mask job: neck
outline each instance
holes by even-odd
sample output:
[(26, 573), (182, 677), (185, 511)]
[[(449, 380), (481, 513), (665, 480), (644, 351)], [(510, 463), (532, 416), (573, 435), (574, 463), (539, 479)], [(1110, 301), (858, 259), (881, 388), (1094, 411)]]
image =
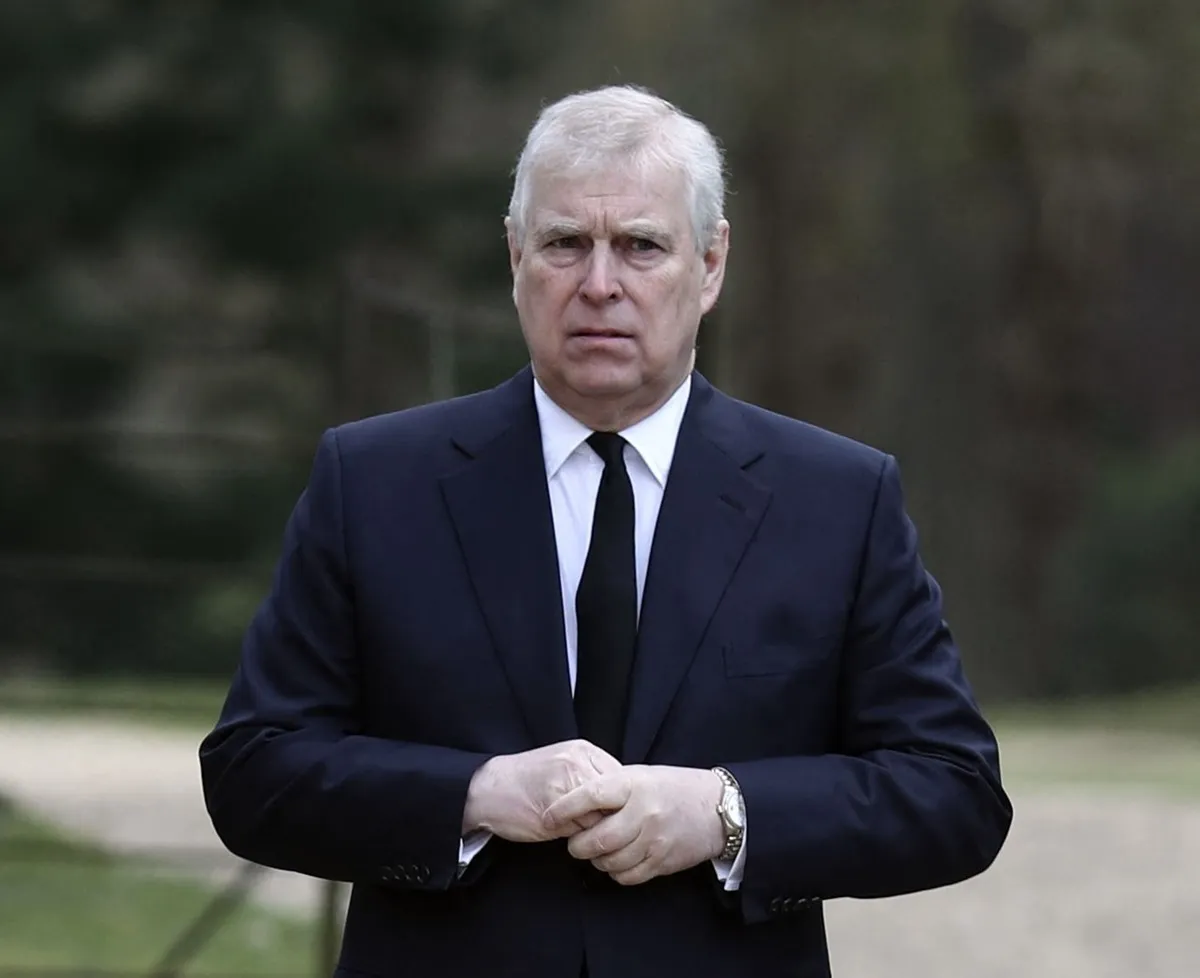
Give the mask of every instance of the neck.
[(594, 431), (617, 432), (627, 429), (655, 413), (671, 397), (669, 392), (666, 396), (645, 404), (606, 404), (590, 399), (582, 403), (559, 403), (565, 410), (584, 425)]
[(689, 365), (689, 370), (658, 393), (650, 396), (648, 391), (640, 390), (631, 395), (612, 399), (582, 396), (568, 389), (546, 382), (539, 376), (538, 381), (547, 395), (565, 411), (582, 424), (594, 431), (618, 432), (629, 428), (658, 411), (675, 393), (692, 371)]

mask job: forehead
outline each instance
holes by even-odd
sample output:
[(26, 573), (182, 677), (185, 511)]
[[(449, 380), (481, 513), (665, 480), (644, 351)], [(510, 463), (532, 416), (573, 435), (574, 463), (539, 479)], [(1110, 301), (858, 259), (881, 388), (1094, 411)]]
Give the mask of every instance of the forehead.
[(586, 228), (600, 228), (636, 222), (652, 223), (677, 234), (685, 231), (690, 220), (685, 182), (680, 174), (660, 165), (642, 171), (631, 168), (606, 168), (564, 173), (545, 173), (536, 175), (531, 186), (529, 219), (532, 231), (546, 225), (568, 221)]

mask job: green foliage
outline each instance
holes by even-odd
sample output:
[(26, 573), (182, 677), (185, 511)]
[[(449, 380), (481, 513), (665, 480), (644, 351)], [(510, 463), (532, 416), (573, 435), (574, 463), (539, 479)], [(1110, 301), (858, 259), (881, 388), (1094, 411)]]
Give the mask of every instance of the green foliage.
[(1200, 678), (1200, 437), (1184, 438), (1159, 453), (1122, 458), (1103, 474), (1057, 561), (1053, 602), (1062, 642), (1057, 657), (1046, 665), (1053, 693), (1112, 693)]
[[(1178, 581), (1160, 574), (1172, 518), (1135, 535), (1103, 488), (1074, 524), (1096, 460), (1127, 430), (1158, 437), (1197, 412), (1196, 278), (1200, 20), (1195, 6), (1167, 0), (978, 1), (804, 5), (729, 0), (572, 2), (253, 0), (137, 4), (123, 0), (46, 0), (0, 6), (0, 486), (0, 661), (47, 661), (78, 670), (226, 671), (323, 424), (497, 381), (525, 361), (518, 334), (458, 323), (453, 355), (429, 340), (424, 303), (507, 308), (507, 270), (499, 226), (519, 131), (537, 105), (567, 90), (613, 80), (647, 84), (712, 124), (729, 151), (735, 248), (725, 295), (705, 334), (705, 369), (739, 395), (884, 447), (902, 457), (914, 510), (980, 687), (1017, 694), (1119, 686), (1150, 675), (1188, 674), (1195, 625)], [(235, 429), (246, 442), (198, 446), (153, 437), (138, 445), (92, 432), (131, 420), (145, 427)], [(211, 344), (228, 352), (222, 365), (178, 352)], [(370, 282), (400, 301), (366, 300), (350, 283)], [(61, 557), (75, 561), (69, 573), (20, 563)], [(1061, 551), (1049, 602), (1046, 560)]]
[[(0, 945), (0, 969), (19, 973), (24, 969), (48, 969), (54, 971), (146, 973), (205, 908), (213, 893), (208, 888), (147, 862), (120, 859), (61, 836), (19, 814), (0, 798)], [(190, 974), (278, 975), (311, 973), (315, 959), (316, 927), (252, 907), (240, 910), (190, 963)]]
[[(0, 711), (7, 715), (33, 715), (41, 718), (68, 717), (74, 720), (91, 719), (137, 724), (155, 728), (189, 729), (199, 737), (212, 727), (220, 711), (228, 689), (229, 673), (209, 679), (188, 679), (118, 675), (65, 679), (60, 676), (24, 676), (7, 680), (0, 688)], [(3, 796), (0, 796), (0, 822), (3, 818)]]
[[(510, 161), (504, 145), (450, 167), (430, 158), (422, 144), (444, 108), (447, 80), (489, 85), (511, 82), (530, 66), (531, 23), (549, 30), (560, 7), (539, 0), (514, 13), (506, 5), (454, 0), (342, 4), (311, 0), (284, 5), (251, 0), (152, 5), (49, 0), (0, 6), (0, 338), (0, 428), (6, 457), (0, 491), (0, 663), (34, 664), (75, 672), (227, 674), (305, 474), (319, 428), (344, 418), (347, 383), (341, 372), (345, 269), (352, 260), (385, 256), (378, 278), (389, 287), (388, 270), (419, 263), (439, 276), (439, 288), (467, 297), (487, 292), (508, 275), (498, 232)], [(134, 413), (141, 428), (257, 428), (267, 449), (217, 443), (200, 448), (157, 435), (143, 443), (113, 435)], [(175, 401), (161, 396), (174, 346), (201, 347), (215, 339), (232, 353), (218, 371), (202, 360), (182, 377), (188, 389)], [(511, 360), (511, 343), (462, 357), (460, 377), (498, 379), (495, 360)], [(390, 393), (380, 409), (399, 406), (415, 395), (388, 375), (373, 382)], [(268, 298), (252, 313), (229, 312), (246, 291)], [(241, 353), (261, 357), (261, 370), (239, 365)]]

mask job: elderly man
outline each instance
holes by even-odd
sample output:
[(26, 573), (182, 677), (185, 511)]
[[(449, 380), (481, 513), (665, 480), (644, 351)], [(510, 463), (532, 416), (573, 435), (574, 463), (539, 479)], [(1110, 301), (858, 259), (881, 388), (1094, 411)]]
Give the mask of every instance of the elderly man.
[(993, 736), (975, 704), (942, 612), (939, 588), (923, 568), (892, 456), (724, 396), (693, 370), (698, 324), (719, 298), (729, 246), (721, 155), (709, 131), (671, 105), (637, 88), (610, 88), (569, 96), (541, 113), (519, 161), (507, 224), (515, 303), (532, 365), (493, 390), (333, 428), (320, 441), (309, 483), (289, 522), (273, 588), (250, 626), (227, 704), (200, 751), (206, 800), (215, 827), (230, 850), (262, 864), (353, 883), (338, 975), (577, 978), (828, 976), (821, 902), (840, 897), (882, 897), (951, 884), (986, 870), (1001, 848), (1011, 820)]

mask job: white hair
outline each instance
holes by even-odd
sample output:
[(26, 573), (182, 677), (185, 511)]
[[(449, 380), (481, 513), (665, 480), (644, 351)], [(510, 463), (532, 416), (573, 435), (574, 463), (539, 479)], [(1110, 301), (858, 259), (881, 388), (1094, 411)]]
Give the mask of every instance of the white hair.
[(605, 167), (628, 165), (641, 170), (657, 165), (673, 169), (684, 178), (689, 199), (692, 228), (700, 252), (708, 249), (724, 216), (725, 185), (723, 156), (715, 138), (703, 124), (679, 110), (676, 106), (638, 86), (611, 86), (569, 95), (544, 108), (529, 133), (515, 170), (509, 213), (517, 237), (523, 236), (528, 222), (533, 183), (538, 173), (586, 172)]

